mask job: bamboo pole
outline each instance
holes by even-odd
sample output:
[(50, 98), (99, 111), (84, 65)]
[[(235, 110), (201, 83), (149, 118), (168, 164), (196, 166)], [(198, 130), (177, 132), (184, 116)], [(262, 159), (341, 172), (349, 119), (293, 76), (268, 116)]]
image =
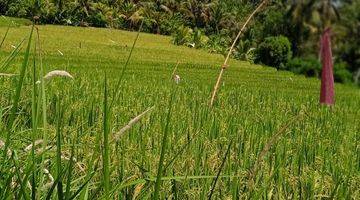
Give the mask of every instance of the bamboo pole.
[(231, 46), (229, 51), (221, 68), (221, 70), (217, 79), (217, 81), (214, 87), (214, 88), (211, 99), (210, 105), (211, 107), (213, 106), (220, 83), (225, 70), (228, 66), (228, 61), (235, 46), (237, 41), (245, 30), (247, 26), (253, 17), (268, 1), (269, 0), (265, 0), (260, 4), (259, 4), (255, 10), (251, 13), (242, 27), (236, 37)]

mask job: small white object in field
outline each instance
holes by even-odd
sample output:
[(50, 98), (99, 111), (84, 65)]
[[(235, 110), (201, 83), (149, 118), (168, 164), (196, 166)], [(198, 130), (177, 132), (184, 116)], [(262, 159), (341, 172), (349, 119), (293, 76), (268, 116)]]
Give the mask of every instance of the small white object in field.
[(72, 21), (69, 19), (67, 19), (66, 22), (68, 24), (72, 24)]
[(16, 46), (12, 45), (10, 46), (15, 49), (16, 49)]
[(57, 50), (60, 55), (63, 56), (64, 54), (59, 50)]
[(175, 75), (174, 78), (174, 82), (175, 80), (176, 84), (179, 84), (181, 79), (179, 75)]
[(190, 43), (189, 46), (193, 48), (195, 47), (195, 43)]
[(72, 75), (66, 71), (62, 70), (55, 70), (53, 71), (52, 71), (46, 74), (44, 77), (45, 80), (50, 80), (52, 78), (56, 76), (60, 76), (67, 77), (73, 79), (74, 79)]

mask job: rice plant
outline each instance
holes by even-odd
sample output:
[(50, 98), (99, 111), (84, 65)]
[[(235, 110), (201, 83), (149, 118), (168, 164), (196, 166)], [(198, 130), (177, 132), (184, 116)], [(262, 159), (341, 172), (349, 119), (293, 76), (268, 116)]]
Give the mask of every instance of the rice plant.
[[(318, 101), (320, 86), (319, 80), (277, 71), (269, 68), (229, 59), (231, 66), (223, 77), (216, 96), (217, 102), (212, 107), (208, 106), (209, 97), (218, 74), (217, 64), (223, 61), (222, 55), (209, 54), (204, 51), (172, 45), (170, 37), (114, 30), (73, 27), (43, 26), (32, 27), (20, 26), (11, 29), (4, 40), (0, 55), (1, 72), (12, 76), (0, 76), (0, 151), (1, 155), (0, 174), (0, 199), (227, 199), (359, 199), (360, 195), (358, 184), (360, 180), (360, 93), (358, 89), (347, 85), (336, 84), (336, 105), (331, 108), (319, 106)], [(16, 49), (9, 48), (9, 44), (18, 44)], [(0, 29), (0, 35), (7, 33), (7, 29)]]

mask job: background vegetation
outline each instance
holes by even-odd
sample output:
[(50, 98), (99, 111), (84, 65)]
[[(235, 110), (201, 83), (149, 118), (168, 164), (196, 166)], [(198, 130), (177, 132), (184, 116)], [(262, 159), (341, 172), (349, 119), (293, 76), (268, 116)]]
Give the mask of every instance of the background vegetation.
[[(40, 17), (40, 22), (46, 24), (56, 24), (80, 26), (89, 26), (119, 28), (129, 30), (137, 30), (143, 20), (144, 22), (142, 30), (146, 32), (167, 35), (173, 35), (173, 43), (198, 48), (205, 48), (212, 52), (224, 54), (230, 43), (237, 33), (246, 16), (250, 13), (259, 2), (259, 0), (228, 0), (224, 1), (218, 0), (168, 0), (0, 0), (0, 14), (11, 16), (30, 18), (36, 15)], [(338, 67), (336, 71), (337, 81), (344, 82), (359, 82), (360, 72), (360, 53), (359, 49), (360, 39), (359, 25), (360, 17), (360, 2), (348, 0), (306, 0), (302, 1), (282, 0), (271, 0), (265, 10), (256, 17), (251, 27), (246, 32), (244, 37), (239, 41), (233, 54), (234, 58), (268, 64), (279, 69), (288, 69), (294, 72), (303, 72), (303, 69), (291, 69), (297, 66), (314, 71), (318, 70), (316, 65), (309, 65), (308, 59), (318, 58), (319, 35), (326, 26), (331, 26), (333, 31), (333, 42), (334, 60)], [(270, 63), (266, 60), (256, 59), (253, 50), (266, 42), (266, 38), (279, 36), (286, 37), (290, 41), (292, 54), (298, 65), (288, 65), (282, 62)], [(308, 75), (314, 76), (320, 73), (304, 73)], [(257, 56), (262, 59), (262, 54)]]

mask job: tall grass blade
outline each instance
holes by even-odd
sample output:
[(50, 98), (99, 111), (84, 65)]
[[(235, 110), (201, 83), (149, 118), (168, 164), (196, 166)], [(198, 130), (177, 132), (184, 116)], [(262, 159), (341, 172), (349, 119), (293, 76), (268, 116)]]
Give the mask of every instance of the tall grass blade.
[(105, 193), (106, 196), (109, 197), (110, 185), (110, 166), (109, 143), (109, 131), (110, 133), (109, 127), (108, 98), (107, 79), (107, 77), (105, 73), (104, 87), (104, 91), (103, 112), (103, 149), (104, 147), (103, 154), (103, 182)]
[(60, 176), (58, 176), (51, 186), (48, 192), (47, 193), (46, 198), (44, 199), (49, 200), (50, 200), (52, 195), (53, 194), (56, 187), (59, 182), (63, 177), (66, 172), (66, 170), (62, 170), (64, 171), (60, 172)]
[(253, 189), (254, 181), (255, 178), (258, 170), (264, 158), (267, 153), (275, 143), (279, 140), (280, 136), (281, 136), (286, 133), (286, 131), (291, 125), (300, 120), (303, 115), (303, 112), (299, 112), (298, 114), (291, 119), (276, 132), (268, 141), (265, 145), (262, 150), (259, 154), (257, 159), (251, 171), (250, 172), (248, 185), (251, 191)]
[(75, 149), (75, 145), (78, 140), (78, 135), (79, 135), (77, 132), (76, 137), (77, 138), (73, 139), (73, 140), (71, 148), (71, 154), (68, 166), (68, 172), (66, 186), (65, 199), (68, 200), (69, 196), (70, 198), (70, 194), (71, 182), (73, 169), (74, 163)]
[(121, 84), (123, 78), (125, 74), (125, 72), (127, 68), (133, 53), (133, 51), (137, 42), (143, 26), (144, 20), (142, 20), (142, 21), (139, 28), (136, 36), (132, 46), (129, 54), (125, 63), (124, 67), (122, 69), (120, 76), (116, 85), (115, 84), (115, 88), (112, 103), (111, 102), (110, 107), (112, 107), (112, 105), (117, 99), (117, 98)]
[(9, 25), (3, 38), (0, 44), (0, 49), (1, 49), (4, 42), (8, 34), (10, 27), (10, 25)]
[[(41, 159), (41, 169), (45, 169), (45, 163), (44, 163), (47, 150), (47, 144), (48, 140), (47, 131), (47, 118), (46, 107), (47, 109), (46, 102), (46, 93), (44, 79), (44, 72), (42, 60), (42, 51), (40, 37), (39, 30), (36, 26), (37, 40), (38, 54), (39, 58), (40, 70), (40, 78), (41, 98), (39, 98), (40, 103), (39, 104), (41, 103), (42, 119), (42, 129), (43, 147), (43, 151)], [(41, 173), (40, 179), (40, 183), (38, 184), (42, 185), (44, 182), (44, 173)]]
[(169, 101), (167, 117), (166, 118), (166, 123), (164, 131), (162, 140), (160, 158), (158, 166), (157, 175), (157, 176), (155, 184), (154, 194), (153, 199), (157, 200), (158, 198), (159, 200), (159, 195), (161, 183), (161, 179), (163, 171), (163, 165), (165, 154), (167, 143), (169, 131), (169, 127), (171, 118), (172, 105), (176, 90), (172, 92), (172, 94)]
[(57, 177), (59, 180), (57, 187), (58, 199), (61, 200), (63, 199), (63, 194), (62, 179), (60, 178), (60, 174), (62, 171), (61, 152), (61, 134), (62, 120), (63, 116), (62, 115), (61, 102), (60, 97), (57, 102), (57, 119), (56, 138), (56, 163), (57, 173)]
[(17, 44), (16, 48), (12, 51), (11, 52), (9, 56), (3, 61), (2, 62), (1, 67), (0, 65), (0, 70), (2, 71), (6, 71), (10, 65), (10, 64), (19, 53), (21, 49), (21, 47), (23, 43), (26, 39), (25, 37), (23, 40), (21, 40), (19, 44)]
[(12, 130), (16, 115), (20, 98), (21, 91), (23, 86), (25, 75), (27, 66), (28, 66), (29, 57), (30, 53), (31, 41), (34, 28), (34, 25), (33, 25), (29, 36), (28, 41), (27, 47), (24, 55), (24, 59), (22, 65), (20, 69), (19, 80), (18, 80), (16, 88), (14, 98), (13, 96), (13, 101), (10, 115), (9, 120), (7, 124), (7, 132), (6, 139), (3, 156), (3, 160), (5, 160), (5, 159), (9, 145), (10, 146)]
[(75, 199), (78, 194), (80, 194), (80, 193), (90, 181), (94, 176), (96, 171), (96, 170), (92, 173), (91, 174), (89, 178), (88, 176), (88, 178), (79, 188), (79, 189), (75, 191), (75, 193), (67, 200), (71, 200)]
[(37, 73), (36, 68), (36, 55), (37, 47), (35, 42), (35, 45), (33, 57), (33, 61), (32, 86), (33, 86), (32, 93), (32, 101), (31, 99), (32, 107), (31, 111), (32, 117), (31, 119), (32, 123), (32, 133), (31, 138), (32, 142), (31, 153), (32, 166), (31, 187), (31, 199), (34, 200), (36, 199), (36, 174), (35, 170), (34, 170), (37, 163), (36, 161), (35, 154), (35, 143), (37, 132), (37, 115), (38, 117), (37, 108), (37, 91), (36, 82), (37, 78), (36, 73)]
[(225, 162), (230, 152), (231, 147), (233, 140), (231, 140), (228, 146), (225, 154), (220, 167), (214, 180), (211, 188), (210, 193), (208, 197), (209, 200), (212, 199), (212, 196), (215, 190), (216, 185), (219, 178), (222, 170), (225, 164)]
[(26, 182), (26, 177), (23, 181), (22, 179), (19, 170), (20, 172), (20, 170), (17, 163), (15, 157), (14, 159), (14, 154), (15, 154), (13, 151), (11, 158), (13, 161), (14, 166), (15, 168), (15, 172), (18, 178), (19, 179), (17, 179), (20, 185), (20, 188), (19, 197), (23, 196), (22, 197), (26, 200), (28, 200), (29, 199), (28, 194), (26, 191), (26, 185), (23, 183)]

